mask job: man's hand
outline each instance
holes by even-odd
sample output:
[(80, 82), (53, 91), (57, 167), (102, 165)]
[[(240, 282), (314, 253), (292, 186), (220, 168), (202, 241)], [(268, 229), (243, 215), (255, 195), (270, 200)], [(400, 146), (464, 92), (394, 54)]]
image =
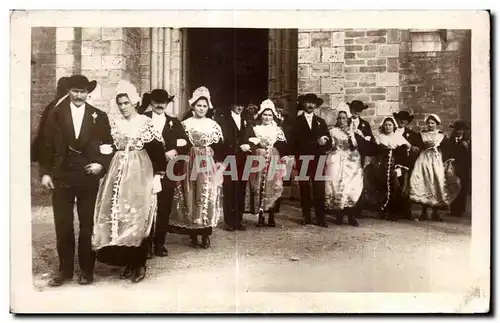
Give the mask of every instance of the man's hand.
[(167, 151), (165, 154), (166, 159), (169, 160), (170, 160), (176, 157), (177, 155), (177, 151), (174, 149)]
[(42, 186), (47, 189), (53, 189), (55, 188), (51, 178), (49, 175), (43, 175), (42, 179), (41, 180)]
[(322, 136), (322, 137), (318, 139), (318, 143), (321, 147), (322, 146), (326, 145), (327, 141), (327, 138), (324, 136)]
[(103, 166), (97, 163), (91, 163), (85, 167), (85, 170), (87, 174), (97, 175), (98, 174), (102, 171), (103, 167)]
[(364, 136), (363, 132), (359, 129), (355, 129), (354, 133), (355, 133), (364, 138)]
[(249, 144), (244, 144), (240, 146), (240, 148), (243, 152), (247, 152), (250, 151), (251, 148)]

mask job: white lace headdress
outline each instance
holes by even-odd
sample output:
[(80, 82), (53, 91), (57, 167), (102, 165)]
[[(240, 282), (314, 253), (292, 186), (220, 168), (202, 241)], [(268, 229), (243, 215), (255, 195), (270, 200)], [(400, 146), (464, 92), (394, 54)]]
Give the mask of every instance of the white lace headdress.
[(118, 108), (116, 101), (116, 96), (123, 93), (128, 95), (127, 96), (134, 107), (139, 103), (141, 99), (136, 87), (133, 84), (126, 80), (121, 80), (117, 85), (114, 97), (110, 99), (110, 109), (109, 114), (118, 119), (122, 119), (123, 118)]
[(207, 100), (209, 109), (213, 109), (213, 106), (211, 100), (210, 93), (207, 87), (201, 86), (194, 91), (192, 96), (188, 101), (190, 106), (196, 102), (196, 101), (202, 97), (205, 97)]

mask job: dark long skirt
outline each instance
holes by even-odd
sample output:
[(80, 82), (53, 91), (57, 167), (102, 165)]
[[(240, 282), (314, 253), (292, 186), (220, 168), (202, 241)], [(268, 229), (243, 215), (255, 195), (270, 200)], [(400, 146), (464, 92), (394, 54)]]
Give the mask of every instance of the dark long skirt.
[(130, 266), (136, 268), (143, 266), (146, 264), (148, 249), (148, 244), (150, 243), (149, 238), (143, 240), (142, 244), (138, 247), (113, 246), (109, 246), (99, 249), (96, 253), (96, 257), (98, 261), (109, 265), (116, 266)]

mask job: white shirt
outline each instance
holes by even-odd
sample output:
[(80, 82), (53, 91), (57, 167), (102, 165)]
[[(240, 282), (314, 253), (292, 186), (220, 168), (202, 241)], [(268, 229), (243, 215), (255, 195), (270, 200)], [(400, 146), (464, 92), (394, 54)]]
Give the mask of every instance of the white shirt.
[(75, 135), (75, 139), (78, 139), (81, 130), (85, 109), (85, 104), (83, 104), (79, 107), (78, 107), (71, 102), (70, 104), (71, 114), (73, 122), (74, 131)]
[(402, 136), (403, 136), (403, 135), (405, 128), (403, 127), (399, 128), (397, 128), (395, 132), (396, 133)]
[(234, 113), (232, 110), (231, 113), (232, 117), (236, 124), (238, 129), (240, 130), (241, 126), (241, 114)]
[(158, 114), (154, 112), (152, 112), (152, 120), (154, 129), (160, 133), (161, 134), (165, 125), (166, 121), (166, 117), (164, 113)]
[(354, 126), (354, 129), (357, 129), (359, 127), (360, 121), (359, 117), (357, 118), (352, 118), (352, 122)]
[(304, 112), (304, 115), (308, 124), (310, 129), (312, 129), (312, 118), (313, 120), (314, 113), (308, 113)]

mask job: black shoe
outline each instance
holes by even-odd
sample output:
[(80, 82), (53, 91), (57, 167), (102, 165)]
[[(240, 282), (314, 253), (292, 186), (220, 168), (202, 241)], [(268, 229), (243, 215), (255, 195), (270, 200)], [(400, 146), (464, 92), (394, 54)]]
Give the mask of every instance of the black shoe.
[(127, 266), (121, 271), (120, 275), (120, 279), (127, 279), (131, 277), (133, 273), (133, 271), (131, 267), (129, 266)]
[(245, 231), (246, 229), (246, 227), (242, 225), (239, 225), (237, 228), (238, 231)]
[(321, 222), (317, 223), (317, 225), (318, 226), (322, 227), (327, 228), (328, 226), (326, 222)]
[(258, 216), (258, 220), (257, 227), (264, 227), (265, 225), (265, 220), (263, 214), (263, 213), (264, 212), (260, 211)]
[(304, 225), (308, 225), (312, 224), (312, 223), (311, 219), (303, 219), (302, 221), (301, 219), (301, 224)]
[(191, 236), (190, 239), (190, 243), (189, 245), (194, 248), (197, 248), (199, 244), (198, 243), (198, 237), (196, 236)]
[(208, 249), (210, 246), (210, 237), (208, 236), (203, 236), (202, 239), (201, 247), (204, 249)]
[(268, 222), (268, 226), (271, 227), (276, 227), (275, 219), (274, 214), (275, 213), (270, 213), (269, 215)]
[(338, 225), (342, 225), (343, 223), (343, 215), (337, 215), (336, 217), (335, 224)]
[(91, 273), (81, 273), (79, 277), (78, 282), (81, 285), (88, 285), (93, 283), (93, 274)]
[(136, 269), (133, 271), (132, 282), (134, 283), (138, 283), (144, 279), (146, 275), (146, 267), (144, 266), (140, 266), (140, 267)]
[(72, 275), (61, 273), (63, 272), (58, 272), (48, 283), (49, 286), (52, 287), (57, 287), (63, 285), (65, 282), (70, 281), (73, 279)]
[(432, 221), (441, 222), (443, 222), (443, 220), (440, 216), (439, 213), (435, 212), (433, 212), (431, 216)]
[(354, 216), (350, 216), (348, 219), (348, 224), (352, 226), (358, 227), (359, 226), (359, 222), (357, 220)]
[(228, 226), (224, 229), (227, 231), (231, 232), (236, 230), (234, 227)]
[(160, 257), (167, 257), (168, 255), (168, 251), (165, 246), (161, 245), (161, 246), (155, 248), (155, 253), (154, 251), (155, 256)]

